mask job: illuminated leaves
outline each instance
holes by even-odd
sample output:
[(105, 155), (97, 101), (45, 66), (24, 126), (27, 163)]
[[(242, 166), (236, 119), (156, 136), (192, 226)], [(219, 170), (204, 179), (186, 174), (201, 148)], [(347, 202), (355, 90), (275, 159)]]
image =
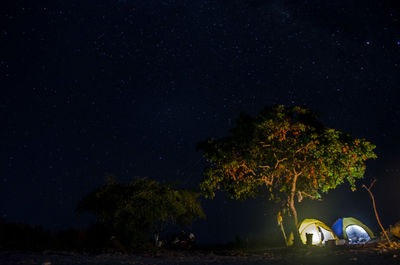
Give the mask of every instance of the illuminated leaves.
[(286, 200), (291, 188), (295, 172), (300, 174), (296, 181), (296, 192), (299, 196), (317, 199), (321, 197), (321, 193), (329, 191), (346, 180), (354, 190), (356, 179), (364, 177), (365, 167), (365, 161), (376, 156), (372, 150), (376, 147), (363, 139), (354, 139), (349, 135), (337, 130), (324, 127), (317, 119), (317, 115), (308, 109), (300, 106), (289, 108), (282, 106), (267, 108), (254, 118), (246, 114), (241, 114), (237, 120), (236, 127), (232, 129), (230, 136), (218, 139), (210, 139), (197, 145), (209, 163), (205, 171), (204, 177), (201, 188), (207, 197), (213, 198), (216, 190), (221, 189), (228, 192), (231, 197), (240, 199), (255, 196), (261, 193), (268, 193), (270, 198), (276, 200)]

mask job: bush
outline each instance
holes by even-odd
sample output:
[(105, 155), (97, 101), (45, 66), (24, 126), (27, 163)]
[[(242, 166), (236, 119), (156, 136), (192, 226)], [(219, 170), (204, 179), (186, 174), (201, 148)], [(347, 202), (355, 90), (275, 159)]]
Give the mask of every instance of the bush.
[(137, 248), (143, 245), (151, 236), (155, 232), (163, 231), (168, 224), (177, 224), (181, 226), (189, 225), (197, 218), (204, 218), (205, 215), (200, 204), (200, 193), (194, 191), (174, 189), (169, 185), (159, 183), (153, 180), (145, 178), (140, 178), (130, 183), (126, 184), (119, 183), (113, 179), (109, 180), (106, 184), (85, 196), (79, 203), (76, 211), (78, 214), (87, 213), (94, 214), (97, 218), (97, 225), (102, 226), (117, 242), (122, 244), (120, 248), (124, 247)]

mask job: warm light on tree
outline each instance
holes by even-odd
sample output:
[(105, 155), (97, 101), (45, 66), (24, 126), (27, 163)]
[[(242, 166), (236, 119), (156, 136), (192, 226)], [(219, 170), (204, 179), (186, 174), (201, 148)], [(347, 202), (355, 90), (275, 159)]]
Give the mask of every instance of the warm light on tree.
[[(268, 194), (270, 199), (285, 203), (293, 218), (293, 224), (292, 231), (296, 230), (298, 222), (295, 201), (301, 202), (303, 198), (320, 199), (323, 194), (347, 181), (354, 191), (356, 179), (363, 178), (366, 167), (365, 160), (377, 157), (373, 151), (375, 146), (363, 139), (357, 139), (338, 130), (324, 127), (318, 120), (316, 114), (307, 108), (299, 106), (288, 108), (284, 106), (267, 107), (254, 118), (246, 114), (241, 114), (237, 120), (236, 127), (232, 129), (230, 136), (218, 139), (211, 138), (197, 145), (208, 162), (201, 185), (202, 190), (208, 198), (214, 198), (216, 190), (224, 190), (234, 199), (243, 199), (261, 194)], [(298, 241), (298, 232), (295, 237)]]

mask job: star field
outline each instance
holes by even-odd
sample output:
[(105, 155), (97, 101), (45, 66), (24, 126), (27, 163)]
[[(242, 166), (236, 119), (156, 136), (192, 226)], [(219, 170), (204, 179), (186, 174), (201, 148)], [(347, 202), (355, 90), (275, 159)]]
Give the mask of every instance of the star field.
[[(365, 183), (375, 177), (379, 180), (374, 189), (386, 226), (400, 219), (392, 202), (400, 202), (396, 187), (399, 187), (400, 143), (399, 67), (400, 61), (400, 10), (394, 1), (264, 1), (260, 0), (122, 1), (14, 1), (0, 10), (0, 82), (1, 86), (0, 109), (2, 114), (0, 180), (0, 215), (7, 220), (42, 225), (53, 228), (87, 225), (89, 219), (77, 219), (73, 212), (80, 197), (104, 183), (106, 173), (114, 174), (122, 181), (128, 181), (135, 176), (146, 176), (165, 182), (177, 180), (183, 187), (193, 187), (200, 181), (204, 162), (195, 150), (196, 143), (209, 137), (219, 137), (227, 134), (240, 111), (255, 114), (265, 106), (274, 104), (305, 105), (321, 113), (321, 119), (328, 126), (344, 130), (358, 137), (363, 137), (377, 145), (378, 160), (369, 163)], [(213, 201), (203, 202), (209, 219), (194, 225), (205, 241), (234, 239), (235, 233), (256, 233), (274, 220), (269, 202), (231, 202), (221, 195)], [(325, 216), (328, 224), (343, 215), (356, 215), (375, 225), (368, 195), (360, 190), (352, 194), (348, 187), (341, 187), (326, 196), (325, 202), (305, 203), (301, 209), (305, 215)], [(343, 205), (345, 200), (347, 205), (340, 213), (326, 211), (327, 206)]]

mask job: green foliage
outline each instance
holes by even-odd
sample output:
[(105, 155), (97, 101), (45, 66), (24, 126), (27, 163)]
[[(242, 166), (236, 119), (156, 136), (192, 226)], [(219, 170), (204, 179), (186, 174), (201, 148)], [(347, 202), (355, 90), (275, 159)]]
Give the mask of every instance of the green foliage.
[(189, 225), (197, 218), (206, 218), (199, 201), (200, 193), (192, 191), (174, 189), (170, 186), (145, 178), (140, 178), (130, 183), (126, 184), (119, 183), (114, 179), (108, 179), (107, 183), (84, 197), (79, 203), (76, 212), (79, 214), (86, 212), (96, 216), (99, 222), (109, 229), (121, 240), (127, 244), (133, 245), (142, 242), (148, 238), (151, 232), (162, 230), (167, 224)]
[(204, 172), (204, 178), (200, 186), (206, 197), (213, 198), (217, 190), (224, 190), (234, 199), (243, 199), (261, 194), (268, 194), (270, 199), (289, 202), (291, 195), (297, 195), (299, 203), (305, 197), (317, 199), (330, 190), (347, 181), (354, 191), (356, 179), (364, 178), (365, 167), (365, 160), (377, 157), (373, 151), (375, 146), (363, 139), (356, 139), (347, 134), (335, 129), (326, 128), (319, 122), (316, 114), (307, 108), (299, 106), (288, 108), (283, 105), (266, 108), (255, 117), (244, 114), (240, 115), (236, 122), (236, 127), (232, 129), (230, 136), (218, 139), (212, 138), (198, 144), (198, 149), (202, 151), (204, 156), (209, 163)]

